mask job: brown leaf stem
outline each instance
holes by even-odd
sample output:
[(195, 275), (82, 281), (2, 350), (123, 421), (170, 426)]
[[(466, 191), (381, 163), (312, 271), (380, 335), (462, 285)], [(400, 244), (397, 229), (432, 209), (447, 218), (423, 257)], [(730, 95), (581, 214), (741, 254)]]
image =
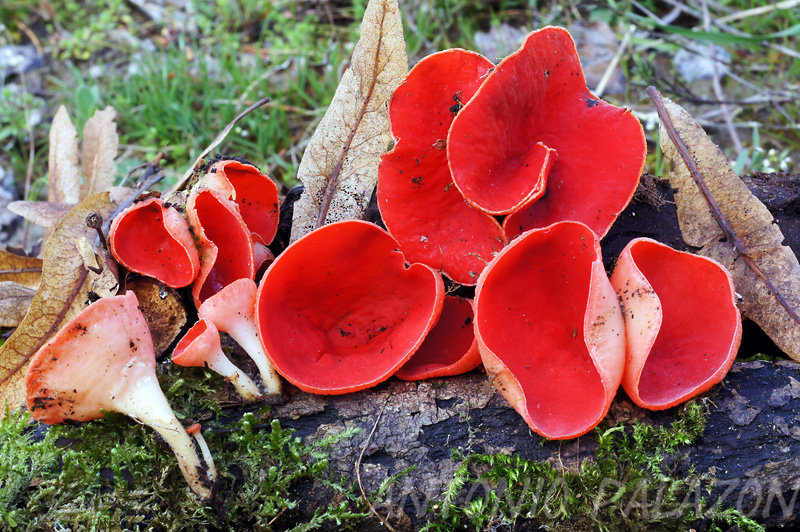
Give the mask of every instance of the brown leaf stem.
[(765, 285), (796, 323), (800, 324), (800, 316), (755, 262), (753, 258), (749, 253), (744, 243), (734, 231), (731, 225), (722, 212), (708, 187), (704, 177), (698, 168), (692, 156), (675, 127), (664, 105), (660, 92), (655, 87), (651, 86), (646, 89), (648, 94), (654, 102), (658, 116), (667, 133), (706, 202), (715, 220), (739, 256), (744, 260), (747, 265)]
[(34, 273), (38, 273), (42, 272), (42, 268), (17, 268), (13, 269), (0, 269), (0, 275), (9, 274)]

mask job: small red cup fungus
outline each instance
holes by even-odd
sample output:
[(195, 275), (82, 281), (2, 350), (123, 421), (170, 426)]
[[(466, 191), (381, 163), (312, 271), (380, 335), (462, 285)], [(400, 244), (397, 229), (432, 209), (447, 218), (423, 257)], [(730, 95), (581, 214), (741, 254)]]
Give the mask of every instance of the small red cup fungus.
[(545, 228), (528, 232), (510, 244), (489, 264), (480, 277), (476, 291), (475, 332), (484, 365), (493, 384), (536, 433), (551, 439), (564, 439), (580, 436), (595, 427), (607, 413), (622, 377), (625, 355), (624, 325), (617, 297), (606, 275), (597, 238), (590, 228), (578, 222), (561, 222)]
[(264, 347), (279, 373), (302, 390), (322, 394), (342, 394), (371, 387), (389, 378), (414, 353), (438, 318), (443, 303), (444, 287), (441, 277), (429, 267), (418, 263), (407, 266), (394, 238), (375, 224), (352, 220), (323, 226), (290, 245), (267, 270), (259, 287), (256, 315)]
[(242, 219), (237, 206), (217, 192), (203, 188), (198, 188), (190, 194), (187, 202), (186, 211), (189, 222), (194, 231), (201, 252), (200, 259), (200, 272), (192, 287), (192, 293), (196, 308), (200, 306), (203, 302), (229, 284), (238, 279), (245, 278), (253, 280), (255, 275), (254, 252), (250, 232)]
[[(646, 155), (645, 137), (639, 120), (627, 110), (613, 106), (597, 98), (588, 91), (574, 43), (568, 32), (561, 28), (547, 27), (529, 34), (520, 50), (503, 60), (486, 79), (478, 91), (454, 119), (447, 140), (448, 157), (454, 181), (469, 202), (489, 212), (513, 212), (504, 221), (504, 231), (509, 238), (529, 229), (545, 227), (559, 221), (571, 220), (583, 222), (602, 237), (630, 200), (638, 183)], [(536, 199), (544, 193), (542, 182), (546, 175), (546, 195)]]
[(239, 394), (247, 401), (256, 401), (263, 397), (255, 383), (231, 361), (222, 351), (218, 329), (212, 323), (205, 319), (200, 319), (186, 334), (179, 342), (173, 351), (172, 360), (175, 364), (186, 367), (206, 367), (221, 375), (233, 384)]
[(622, 382), (623, 388), (636, 404), (653, 410), (666, 409), (706, 391), (723, 379), (734, 361), (740, 344), (742, 329), (740, 315), (735, 303), (735, 293), (732, 278), (725, 268), (713, 260), (689, 253), (677, 251), (652, 239), (640, 238), (630, 242), (620, 256), (611, 279), (622, 304), (627, 340), (627, 362)]
[(155, 369), (156, 364), (151, 335), (133, 292), (122, 295), (100, 299), (83, 310), (36, 352), (26, 372), (26, 395), (28, 408), (33, 418), (47, 424), (87, 421), (103, 417), (103, 412), (119, 412), (153, 428), (169, 444), (176, 456), (180, 469), (193, 492), (203, 499), (210, 498), (215, 471), (212, 462), (202, 463), (189, 436), (174, 414), (159, 385)]
[(452, 280), (464, 285), (474, 285), (484, 267), (503, 246), (506, 240), (502, 229), (494, 218), (469, 206), (453, 183), (447, 161), (446, 140), (449, 127), (462, 105), (470, 99), (494, 65), (480, 54), (461, 50), (447, 50), (427, 57), (419, 62), (395, 91), (389, 105), (392, 133), (397, 143), (392, 151), (384, 155), (380, 163), (377, 195), (381, 216), (389, 232), (397, 239), (408, 262), (421, 262), (441, 271)]
[(444, 302), (440, 317), (419, 348), (413, 355), (395, 374), (399, 379), (411, 381), (462, 374), (474, 369), (482, 363), (474, 333), (473, 321), (474, 316), (472, 300), (458, 297), (446, 296)]
[(243, 221), (254, 236), (254, 241), (267, 245), (271, 243), (274, 238), (278, 228), (280, 204), (277, 187), (273, 181), (252, 164), (233, 159), (223, 159), (212, 164), (199, 183), (201, 187), (206, 187), (221, 193), (225, 197), (235, 202), (239, 209)]
[(200, 268), (199, 254), (187, 222), (176, 209), (168, 206), (159, 198), (150, 198), (133, 205), (121, 213), (114, 219), (109, 232), (109, 240), (110, 250), (114, 258), (128, 270), (156, 279), (173, 288), (178, 288), (190, 285), (199, 274)]

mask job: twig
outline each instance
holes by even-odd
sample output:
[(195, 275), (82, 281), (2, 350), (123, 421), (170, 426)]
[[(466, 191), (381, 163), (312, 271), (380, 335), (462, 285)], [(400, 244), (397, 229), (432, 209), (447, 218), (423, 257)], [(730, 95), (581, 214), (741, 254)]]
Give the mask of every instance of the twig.
[(146, 190), (165, 177), (164, 173), (160, 171), (160, 169), (158, 165), (164, 153), (160, 152), (153, 161), (147, 164), (147, 168), (139, 185), (129, 197), (117, 207), (114, 211), (103, 223), (100, 232), (107, 235), (112, 220), (122, 211), (132, 205), (137, 198)]
[(772, 5), (763, 6), (736, 12), (732, 14), (717, 19), (718, 23), (722, 24), (755, 16), (760, 16), (775, 10), (787, 10), (800, 5), (800, 0), (786, 0)]
[[(712, 69), (712, 82), (715, 94), (718, 100), (724, 101), (725, 97), (721, 85), (719, 72), (717, 67), (716, 48), (714, 42), (709, 42), (708, 45)], [(743, 146), (737, 132), (726, 103), (721, 103), (720, 108), (730, 136), (738, 156), (743, 150)], [(707, 0), (702, 0), (702, 4), (704, 19), (704, 27), (705, 31), (709, 31), (711, 18), (708, 8)]]
[(601, 98), (607, 85), (617, 66), (622, 55), (627, 47), (635, 27), (633, 24), (630, 24), (615, 54), (611, 60), (595, 90), (594, 93), (598, 98)]
[(800, 325), (800, 317), (748, 253), (747, 247), (735, 232), (715, 200), (702, 174), (699, 170), (687, 147), (677, 131), (664, 105), (662, 97), (658, 90), (651, 86), (646, 89), (648, 94), (654, 102), (659, 118), (671, 141), (675, 147), (704, 198), (715, 220), (736, 252), (760, 280), (766, 285), (768, 289), (797, 324)]
[(367, 496), (362, 483), (360, 471), (361, 463), (366, 450), (376, 430), (384, 410), (392, 394), (387, 394), (386, 398), (381, 407), (370, 433), (367, 438), (355, 463), (355, 470), (358, 484), (362, 499), (366, 502), (371, 512), (378, 518), (382, 525), (392, 532), (395, 532), (391, 525), (379, 515), (372, 505)]
[(162, 150), (156, 155), (154, 159), (149, 162), (138, 165), (130, 169), (130, 170), (126, 176), (120, 184), (121, 187), (127, 182), (136, 171), (146, 168), (150, 165), (154, 165), (158, 166), (163, 158), (167, 157), (167, 152)]

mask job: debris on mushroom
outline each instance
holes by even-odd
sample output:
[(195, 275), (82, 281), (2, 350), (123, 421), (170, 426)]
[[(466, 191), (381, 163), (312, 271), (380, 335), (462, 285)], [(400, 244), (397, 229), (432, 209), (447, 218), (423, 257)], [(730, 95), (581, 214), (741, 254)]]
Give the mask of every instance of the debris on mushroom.
[(273, 262), (261, 281), (257, 298), (256, 315), (263, 345), (279, 373), (303, 391), (322, 394), (342, 394), (371, 387), (387, 379), (412, 356), (438, 318), (444, 300), (444, 286), (441, 276), (428, 266), (418, 263), (407, 266), (395, 239), (380, 227), (363, 221), (351, 220), (323, 226), (293, 243)]
[(217, 293), (207, 299), (198, 309), (199, 317), (213, 323), (216, 328), (232, 337), (247, 353), (258, 367), (264, 387), (269, 395), (279, 395), (281, 391), (281, 383), (280, 378), (265, 352), (259, 337), (259, 329), (256, 323), (255, 311), (257, 286), (252, 279), (239, 279), (226, 286)]
[(480, 365), (481, 359), (474, 333), (473, 321), (474, 317), (474, 305), (472, 300), (453, 296), (446, 296), (439, 319), (419, 348), (407, 362), (394, 375), (403, 380), (420, 380), (437, 377), (458, 375), (472, 370)]
[[(588, 91), (573, 39), (565, 29), (547, 27), (529, 34), (520, 50), (500, 62), (452, 122), (447, 141), (448, 158), (454, 181), (469, 202), (488, 212), (513, 212), (504, 221), (505, 234), (510, 238), (530, 229), (545, 227), (559, 221), (570, 220), (583, 222), (602, 237), (632, 197), (638, 183), (646, 155), (646, 142), (641, 124), (630, 111), (604, 102)], [(541, 188), (542, 178), (546, 173), (546, 191)], [(541, 196), (533, 202), (532, 194)]]
[(625, 361), (625, 329), (617, 297), (605, 273), (597, 237), (589, 227), (577, 222), (561, 222), (545, 228), (527, 232), (507, 246), (485, 269), (477, 284), (475, 303), (475, 332), (484, 365), (493, 384), (536, 433), (551, 439), (564, 439), (580, 436), (595, 427), (607, 413), (621, 380)]
[(196, 443), (200, 449), (207, 468), (207, 474), (212, 483), (216, 482), (217, 473), (210, 450), (202, 434), (202, 428), (200, 423), (195, 423), (186, 429), (188, 434), (195, 438)]
[(234, 281), (243, 278), (253, 280), (255, 276), (254, 251), (250, 233), (242, 218), (236, 205), (217, 192), (209, 189), (199, 188), (192, 192), (187, 201), (186, 213), (190, 224), (194, 231), (200, 251), (200, 272), (192, 287), (192, 294), (196, 307)]
[(199, 255), (187, 222), (176, 209), (166, 205), (161, 199), (153, 197), (144, 201), (136, 203), (115, 217), (109, 231), (110, 250), (114, 258), (129, 270), (156, 279), (173, 288), (179, 288), (190, 285), (199, 274), (200, 266)]
[(675, 250), (652, 239), (638, 238), (629, 243), (620, 256), (611, 279), (622, 305), (627, 337), (627, 362), (622, 382), (623, 388), (637, 405), (654, 410), (666, 409), (706, 391), (723, 379), (734, 361), (740, 344), (742, 329), (740, 314), (735, 304), (735, 291), (730, 273), (718, 263), (708, 258)]
[(121, 413), (153, 428), (169, 444), (176, 456), (180, 469), (193, 492), (204, 500), (210, 497), (213, 483), (207, 467), (203, 465), (190, 438), (170, 407), (159, 385), (155, 370), (155, 355), (150, 334), (134, 293), (100, 299), (86, 307), (35, 353), (26, 374), (26, 396), (28, 408), (33, 418), (48, 424), (88, 421), (103, 417), (103, 411)]
[(238, 207), (243, 221), (254, 236), (254, 241), (264, 245), (269, 245), (274, 238), (278, 227), (280, 205), (277, 186), (270, 178), (253, 165), (236, 159), (223, 159), (212, 164), (199, 182), (199, 186), (208, 188), (218, 192), (228, 199), (234, 201)]
[(245, 401), (251, 402), (259, 400), (263, 397), (256, 384), (229, 359), (222, 351), (218, 329), (208, 319), (200, 319), (186, 334), (180, 341), (174, 349), (172, 359), (173, 363), (187, 367), (206, 367), (221, 375), (231, 382)]
[(472, 207), (467, 203), (453, 182), (447, 160), (446, 140), (449, 127), (462, 106), (470, 99), (494, 65), (480, 54), (461, 50), (447, 50), (424, 58), (411, 71), (395, 91), (389, 105), (389, 115), (396, 144), (393, 150), (383, 156), (379, 168), (377, 193), (380, 212), (388, 231), (399, 243), (407, 261), (424, 263), (463, 285), (474, 285), (480, 272), (507, 241), (502, 229), (494, 217)]

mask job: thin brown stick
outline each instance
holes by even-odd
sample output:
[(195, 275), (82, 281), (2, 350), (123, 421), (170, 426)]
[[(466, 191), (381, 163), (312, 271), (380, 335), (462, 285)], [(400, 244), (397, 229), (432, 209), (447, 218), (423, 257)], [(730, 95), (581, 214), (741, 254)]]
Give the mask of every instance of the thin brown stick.
[(385, 519), (380, 516), (372, 505), (367, 496), (362, 483), (360, 472), (361, 463), (366, 450), (376, 430), (384, 410), (392, 394), (388, 394), (379, 411), (377, 417), (356, 461), (355, 466), (355, 470), (358, 484), (362, 499), (365, 501), (369, 508), (371, 513), (375, 515), (378, 518), (382, 525), (392, 532), (396, 532)]
[(664, 105), (662, 97), (658, 90), (651, 86), (647, 88), (647, 92), (655, 104), (658, 116), (671, 141), (674, 145), (710, 209), (712, 215), (719, 226), (739, 256), (744, 260), (747, 265), (766, 286), (796, 323), (800, 326), (800, 316), (755, 262), (749, 254), (746, 246), (736, 233), (716, 202), (702, 174), (699, 170), (687, 147), (677, 131)]
[(8, 274), (31, 273), (38, 273), (42, 271), (42, 268), (20, 268), (16, 269), (0, 269), (0, 275)]

